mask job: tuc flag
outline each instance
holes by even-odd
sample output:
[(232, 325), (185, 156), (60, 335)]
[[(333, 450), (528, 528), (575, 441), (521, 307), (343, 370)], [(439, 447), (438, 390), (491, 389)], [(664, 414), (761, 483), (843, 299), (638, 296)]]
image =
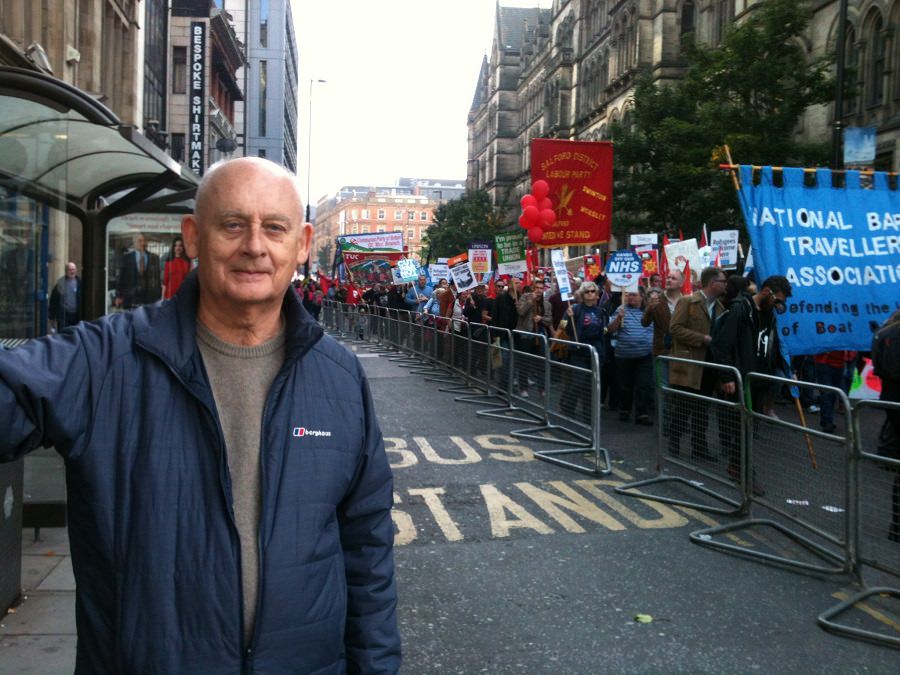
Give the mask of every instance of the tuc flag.
[(803, 168), (783, 168), (781, 185), (776, 185), (772, 167), (761, 167), (757, 183), (753, 166), (741, 166), (739, 198), (751, 240), (757, 278), (760, 282), (770, 275), (785, 275), (792, 285), (793, 294), (786, 303), (786, 312), (778, 316), (778, 326), (790, 354), (811, 354), (834, 350), (869, 350), (874, 331), (900, 307), (900, 191), (890, 187), (887, 173), (876, 172), (862, 184), (860, 171), (846, 171), (844, 187), (833, 187), (831, 170), (817, 168), (815, 186), (806, 184)]
[(612, 218), (613, 168), (613, 147), (611, 142), (574, 141), (551, 139), (532, 139), (531, 144), (531, 181), (544, 180), (551, 186), (549, 196), (557, 216), (556, 222), (544, 227), (544, 235), (538, 245), (552, 247), (571, 245), (589, 245), (609, 242)]

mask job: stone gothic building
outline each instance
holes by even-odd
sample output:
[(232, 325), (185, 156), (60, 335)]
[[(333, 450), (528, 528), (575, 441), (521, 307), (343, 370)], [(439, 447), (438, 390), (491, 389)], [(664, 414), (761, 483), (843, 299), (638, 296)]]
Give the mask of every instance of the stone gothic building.
[[(627, 121), (637, 72), (646, 68), (659, 83), (681, 77), (685, 63), (680, 59), (682, 35), (692, 32), (700, 42), (716, 46), (730, 23), (745, 18), (765, 0), (554, 0), (550, 8), (514, 8), (497, 5), (493, 43), (482, 64), (469, 116), (467, 188), (487, 190), (498, 204), (507, 201), (514, 204), (529, 188), (530, 140), (535, 137), (605, 141), (612, 122)], [(900, 37), (895, 29), (900, 23), (900, 0), (850, 0), (845, 59), (857, 78), (857, 95), (844, 104), (843, 125), (877, 128), (876, 169), (900, 170)], [(835, 51), (839, 0), (810, 0), (814, 15), (803, 41), (811, 58)], [(829, 140), (834, 116), (832, 105), (808, 110), (797, 132), (807, 140)]]

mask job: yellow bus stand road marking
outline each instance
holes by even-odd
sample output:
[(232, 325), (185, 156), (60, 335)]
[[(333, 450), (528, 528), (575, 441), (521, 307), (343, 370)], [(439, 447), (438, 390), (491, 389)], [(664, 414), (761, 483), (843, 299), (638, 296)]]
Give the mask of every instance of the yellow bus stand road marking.
[(463, 539), (463, 535), (445, 507), (440, 498), (445, 492), (444, 488), (438, 487), (431, 488), (421, 488), (409, 489), (409, 494), (413, 496), (421, 496), (434, 517), (435, 521), (448, 541), (459, 541)]
[[(887, 615), (887, 614), (870, 606), (866, 603), (860, 602), (854, 605), (854, 607), (868, 614), (873, 618), (900, 633), (900, 621)], [(832, 594), (832, 597), (840, 601), (845, 601), (850, 597), (847, 593), (839, 591)]]
[[(440, 441), (449, 440), (452, 447), (444, 447), (448, 444), (442, 442), (438, 450), (438, 438), (413, 437), (410, 444), (404, 437), (385, 437), (384, 441), (391, 468), (395, 470), (408, 468), (418, 464), (420, 454), (426, 461), (440, 465), (460, 465), (477, 463), (487, 459), (506, 462), (525, 462), (534, 461), (532, 449), (518, 442), (514, 437), (498, 434), (476, 435), (472, 440), (478, 448), (461, 436), (440, 437)], [(484, 452), (485, 456), (480, 453), (479, 449)]]

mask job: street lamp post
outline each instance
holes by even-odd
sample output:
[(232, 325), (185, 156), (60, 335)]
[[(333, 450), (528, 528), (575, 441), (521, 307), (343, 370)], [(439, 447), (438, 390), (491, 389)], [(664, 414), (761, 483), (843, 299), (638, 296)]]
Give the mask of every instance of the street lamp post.
[(306, 205), (305, 218), (306, 222), (310, 221), (311, 214), (310, 203), (311, 199), (310, 188), (311, 153), (312, 145), (312, 116), (313, 102), (312, 98), (313, 86), (316, 83), (326, 83), (325, 79), (309, 79), (309, 104), (308, 125), (307, 148), (308, 153), (307, 162), (307, 178)]
[(848, 17), (848, 0), (840, 0), (838, 15), (838, 25), (836, 51), (836, 85), (834, 101), (834, 120), (832, 140), (832, 169), (837, 170), (843, 169), (842, 141), (844, 97), (846, 25)]

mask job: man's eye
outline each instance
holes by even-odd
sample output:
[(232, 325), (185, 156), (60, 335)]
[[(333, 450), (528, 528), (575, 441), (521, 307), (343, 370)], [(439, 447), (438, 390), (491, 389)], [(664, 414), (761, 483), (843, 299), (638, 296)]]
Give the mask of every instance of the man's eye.
[(236, 230), (241, 227), (241, 223), (237, 221), (226, 221), (223, 226), (228, 230)]
[(287, 228), (283, 224), (275, 223), (270, 223), (265, 226), (269, 231), (276, 233), (282, 233), (286, 232)]

